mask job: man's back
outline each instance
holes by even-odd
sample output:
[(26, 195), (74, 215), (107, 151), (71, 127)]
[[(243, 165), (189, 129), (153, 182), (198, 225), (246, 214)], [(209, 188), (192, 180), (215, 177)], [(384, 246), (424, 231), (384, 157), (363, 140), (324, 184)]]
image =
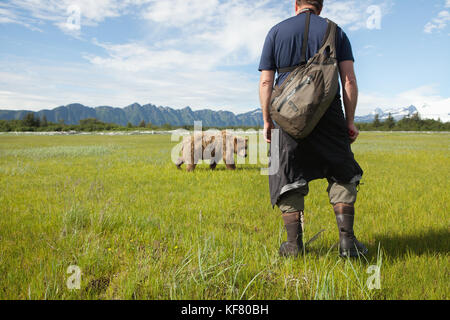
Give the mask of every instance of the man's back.
[[(266, 38), (260, 63), (259, 70), (275, 70), (296, 65), (300, 62), (305, 24), (306, 14), (300, 14), (283, 21), (272, 28)], [(327, 20), (314, 14), (311, 14), (308, 45), (306, 57), (307, 60), (316, 54), (322, 46), (328, 24)], [(354, 61), (350, 43), (345, 33), (338, 26), (336, 46), (338, 62), (349, 60)], [(276, 84), (282, 84), (288, 73), (280, 74)]]

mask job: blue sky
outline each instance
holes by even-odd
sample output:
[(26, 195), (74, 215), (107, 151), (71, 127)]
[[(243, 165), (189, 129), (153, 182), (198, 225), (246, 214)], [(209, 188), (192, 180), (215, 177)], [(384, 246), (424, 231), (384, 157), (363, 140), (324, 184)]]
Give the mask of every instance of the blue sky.
[[(272, 26), (294, 14), (294, 0), (250, 1), (234, 0), (15, 0), (0, 2), (0, 109), (18, 109), (39, 110), (77, 102), (90, 106), (108, 105), (120, 108), (135, 102), (143, 104), (150, 103), (178, 108), (189, 106), (195, 110), (205, 108), (228, 110), (239, 113), (258, 108), (258, 63), (265, 36)], [(351, 40), (356, 61), (356, 69), (360, 91), (360, 99), (357, 114), (366, 114), (377, 108), (403, 107), (414, 104), (424, 116), (449, 120), (450, 104), (450, 0), (326, 0), (322, 16), (330, 18), (342, 27)]]

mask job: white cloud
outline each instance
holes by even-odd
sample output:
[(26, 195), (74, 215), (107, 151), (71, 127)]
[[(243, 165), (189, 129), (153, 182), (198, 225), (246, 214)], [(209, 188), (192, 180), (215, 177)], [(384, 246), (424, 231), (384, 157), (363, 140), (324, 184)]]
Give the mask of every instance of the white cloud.
[(450, 20), (450, 12), (446, 10), (445, 10), (438, 13), (437, 17), (433, 19), (425, 25), (424, 30), (425, 33), (433, 33), (433, 31), (441, 30), (445, 28)]
[(11, 11), (3, 8), (0, 8), (0, 23), (19, 23), (18, 17)]
[(34, 26), (32, 20), (26, 17), (21, 17), (17, 15), (14, 11), (6, 7), (3, 6), (5, 5), (0, 3), (0, 24), (18, 24), (26, 27), (34, 31), (41, 31), (38, 27)]
[[(434, 32), (435, 31), (439, 31), (446, 28), (448, 23), (450, 20), (450, 12), (447, 10), (443, 10), (438, 13), (438, 15), (425, 25), (424, 30), (424, 32), (430, 34)], [(445, 4), (444, 5), (445, 8), (450, 8), (450, 0), (446, 0)]]
[[(349, 30), (354, 31), (365, 28), (368, 28), (368, 20), (372, 21), (371, 17), (381, 21), (375, 21), (381, 25), (382, 25), (382, 20), (385, 15), (389, 13), (394, 3), (392, 0), (377, 1), (365, 0), (329, 0), (324, 3), (324, 7), (322, 15), (332, 20), (344, 28), (348, 28)], [(368, 10), (370, 8), (373, 10)]]
[[(129, 7), (138, 7), (152, 0), (58, 0), (14, 0), (3, 3), (0, 3), (0, 7), (7, 11), (16, 18), (12, 22), (5, 19), (0, 19), (0, 23), (20, 23), (32, 29), (44, 22), (50, 22), (59, 28), (64, 32), (78, 36), (80, 32), (75, 32), (66, 22), (70, 19), (71, 13), (68, 9), (75, 7), (79, 8), (81, 15), (81, 26), (94, 26), (108, 18), (118, 17), (126, 12)], [(22, 20), (29, 21), (25, 24), (21, 23)], [(0, 18), (3, 16), (0, 11)]]
[[(275, 3), (268, 1), (258, 1), (260, 2), (230, 0), (226, 1), (210, 0), (167, 0), (150, 2), (142, 16), (150, 21), (158, 24), (159, 28), (176, 28), (177, 32), (168, 33), (167, 37), (176, 43), (177, 47), (188, 48), (197, 48), (197, 53), (208, 52), (208, 55), (214, 56), (214, 60), (221, 60), (222, 64), (236, 64), (240, 65), (255, 61), (259, 57), (266, 34), (273, 25), (290, 16), (289, 12), (286, 8), (286, 3)], [(232, 57), (239, 52), (239, 58)]]
[(106, 57), (87, 54), (84, 57), (93, 64), (100, 67), (111, 70), (130, 72), (135, 72), (144, 71), (157, 73), (170, 71), (175, 72), (185, 71), (208, 70), (212, 68), (217, 62), (218, 57), (208, 52), (187, 52), (180, 48), (169, 48), (161, 49), (149, 47), (139, 43), (114, 44), (104, 43), (100, 43), (94, 39), (95, 44), (105, 49)]
[(220, 5), (219, 0), (166, 0), (164, 1), (151, 1), (143, 13), (142, 16), (147, 19), (167, 25), (178, 27), (183, 27), (187, 24), (194, 22), (198, 22), (198, 20), (210, 20)]

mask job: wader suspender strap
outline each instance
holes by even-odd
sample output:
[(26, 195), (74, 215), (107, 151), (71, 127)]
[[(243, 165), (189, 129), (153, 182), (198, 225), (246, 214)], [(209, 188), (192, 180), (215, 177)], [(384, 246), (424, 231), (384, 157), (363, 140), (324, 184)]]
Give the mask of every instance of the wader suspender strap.
[(302, 65), (306, 64), (306, 55), (308, 46), (309, 36), (310, 20), (311, 16), (311, 12), (309, 11), (307, 11), (306, 16), (306, 23), (303, 38), (302, 49), (301, 54), (301, 58), (300, 65)]
[(291, 67), (282, 68), (277, 70), (278, 74), (283, 73), (290, 72), (294, 70), (299, 66), (306, 64), (306, 55), (308, 46), (309, 34), (311, 12), (309, 9), (306, 13), (306, 20), (305, 27), (302, 44), (301, 55), (301, 60), (299, 64)]

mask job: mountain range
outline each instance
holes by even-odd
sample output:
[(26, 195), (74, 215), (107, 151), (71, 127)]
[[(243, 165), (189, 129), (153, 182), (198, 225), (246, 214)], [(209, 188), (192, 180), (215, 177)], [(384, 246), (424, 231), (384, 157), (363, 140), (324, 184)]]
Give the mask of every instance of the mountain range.
[[(237, 115), (229, 111), (198, 110), (194, 111), (189, 107), (181, 109), (175, 109), (168, 107), (157, 106), (150, 104), (142, 105), (135, 103), (124, 108), (115, 108), (107, 106), (101, 106), (93, 108), (78, 104), (72, 104), (65, 106), (58, 107), (52, 110), (43, 110), (35, 112), (35, 116), (42, 118), (45, 114), (47, 121), (57, 123), (61, 120), (66, 124), (78, 124), (80, 120), (88, 118), (95, 118), (106, 123), (114, 123), (125, 126), (129, 122), (136, 126), (143, 120), (147, 123), (160, 126), (168, 123), (175, 126), (189, 125), (193, 125), (195, 121), (202, 121), (204, 126), (208, 127), (243, 126), (263, 126), (262, 112), (257, 110)], [(26, 114), (33, 111), (20, 111), (0, 110), (0, 120), (14, 120), (23, 119)]]
[[(123, 108), (116, 108), (108, 106), (88, 107), (81, 104), (70, 104), (66, 106), (61, 106), (51, 110), (43, 110), (35, 112), (35, 116), (42, 118), (45, 114), (47, 121), (57, 123), (63, 119), (65, 124), (78, 124), (80, 120), (88, 118), (95, 118), (106, 123), (114, 123), (125, 126), (129, 122), (136, 126), (143, 120), (147, 123), (160, 126), (168, 123), (174, 126), (193, 125), (194, 121), (203, 121), (203, 126), (210, 127), (243, 126), (248, 127), (263, 126), (262, 111), (259, 109), (237, 115), (229, 111), (215, 111), (207, 109), (193, 111), (189, 106), (182, 109), (175, 109), (168, 107), (157, 106), (150, 104), (142, 105), (135, 103)], [(355, 117), (355, 122), (372, 122), (378, 113), (380, 120), (385, 120), (390, 113), (396, 121), (419, 112), (415, 106), (410, 106), (405, 108), (383, 110), (378, 108), (370, 114), (363, 116)], [(26, 111), (0, 110), (0, 120), (16, 120), (23, 119), (26, 114), (34, 111)]]
[(361, 123), (365, 123), (372, 122), (378, 114), (380, 121), (386, 120), (390, 115), (397, 121), (409, 116), (411, 116), (419, 112), (415, 106), (411, 105), (412, 106), (401, 108), (391, 108), (383, 110), (379, 108), (377, 108), (369, 114), (364, 116), (355, 116), (355, 122)]

